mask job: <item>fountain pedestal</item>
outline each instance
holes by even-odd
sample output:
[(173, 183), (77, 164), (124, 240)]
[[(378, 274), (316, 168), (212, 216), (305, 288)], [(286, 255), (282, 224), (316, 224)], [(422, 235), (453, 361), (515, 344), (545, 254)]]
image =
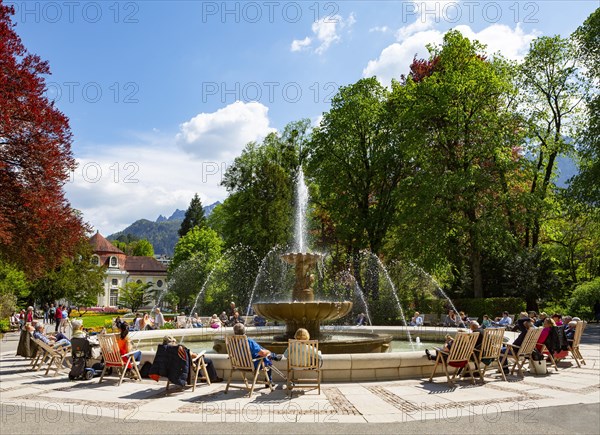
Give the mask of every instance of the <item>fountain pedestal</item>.
[(257, 303), (253, 304), (254, 311), (261, 316), (273, 320), (281, 321), (286, 323), (286, 338), (293, 338), (297, 329), (304, 328), (309, 331), (311, 338), (318, 339), (320, 335), (320, 321), (334, 320), (347, 315), (352, 309), (352, 302), (347, 301), (333, 302), (314, 301), (314, 293), (312, 286), (314, 278), (310, 272), (314, 267), (321, 256), (317, 254), (307, 253), (290, 253), (282, 255), (283, 260), (295, 266), (295, 282), (292, 294), (292, 302)]

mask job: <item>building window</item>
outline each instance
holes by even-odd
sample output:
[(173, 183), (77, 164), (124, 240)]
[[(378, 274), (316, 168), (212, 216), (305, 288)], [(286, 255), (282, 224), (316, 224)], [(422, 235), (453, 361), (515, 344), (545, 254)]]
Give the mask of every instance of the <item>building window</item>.
[(118, 286), (118, 279), (113, 278), (111, 282), (112, 286), (116, 286), (114, 287)]
[(112, 306), (117, 306), (118, 302), (118, 290), (116, 289), (111, 289), (110, 292), (110, 296), (109, 305)]
[(156, 284), (158, 288), (161, 288), (163, 285), (163, 281), (161, 280), (157, 280), (157, 283)]
[(110, 266), (112, 267), (116, 267), (118, 266), (118, 262), (117, 257), (113, 256), (111, 256), (110, 259)]
[(98, 256), (97, 255), (93, 255), (91, 258), (91, 264), (96, 265), (96, 266), (99, 265), (100, 260)]

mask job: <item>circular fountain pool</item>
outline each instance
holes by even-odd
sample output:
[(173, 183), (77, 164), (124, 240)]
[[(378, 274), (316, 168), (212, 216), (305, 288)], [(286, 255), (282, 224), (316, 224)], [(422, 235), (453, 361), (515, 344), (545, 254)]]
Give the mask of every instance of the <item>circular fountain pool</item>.
[[(325, 327), (321, 328), (325, 334), (342, 332), (347, 333), (365, 332), (390, 335), (393, 337), (392, 350), (384, 353), (355, 353), (327, 354), (323, 356), (322, 378), (324, 382), (331, 381), (349, 382), (421, 378), (428, 378), (435, 363), (426, 358), (424, 350), (431, 343), (441, 345), (446, 334), (455, 335), (457, 328), (413, 327), (388, 327), (378, 326), (366, 328), (362, 327)], [(153, 361), (156, 345), (162, 343), (162, 337), (168, 334), (192, 348), (196, 342), (200, 348), (202, 342), (212, 344), (214, 339), (223, 339), (225, 335), (233, 333), (231, 328), (216, 331), (201, 328), (193, 329), (166, 330), (134, 332), (130, 334), (133, 341), (137, 343), (143, 354), (143, 361)], [(220, 376), (227, 379), (231, 366), (227, 355), (214, 353), (210, 356)], [(405, 342), (409, 331), (416, 350), (395, 351), (396, 340)], [(249, 327), (246, 332), (251, 336), (263, 330), (259, 328)], [(274, 363), (279, 369), (285, 371), (287, 366), (286, 360)], [(272, 334), (283, 333), (284, 327), (270, 329)], [(504, 332), (507, 338), (514, 339), (516, 334), (512, 332)], [(415, 344), (418, 336), (422, 345)]]

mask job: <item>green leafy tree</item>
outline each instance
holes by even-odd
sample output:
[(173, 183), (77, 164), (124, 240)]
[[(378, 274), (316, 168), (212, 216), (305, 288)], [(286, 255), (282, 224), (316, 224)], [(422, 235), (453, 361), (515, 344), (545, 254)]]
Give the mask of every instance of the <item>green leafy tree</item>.
[(188, 208), (185, 213), (184, 219), (181, 224), (181, 226), (178, 233), (180, 237), (185, 236), (192, 228), (197, 227), (203, 228), (206, 224), (206, 219), (203, 208), (202, 203), (197, 193), (196, 193), (192, 199)]
[(16, 309), (17, 297), (24, 298), (28, 296), (30, 291), (30, 283), (27, 278), (25, 273), (14, 266), (0, 259), (0, 318), (4, 319), (11, 315), (14, 310)]
[(301, 149), (309, 138), (310, 120), (302, 120), (287, 125), (282, 132), (269, 134), (261, 144), (253, 143), (248, 144), (242, 153), (227, 170), (222, 183), (230, 194), (223, 204), (215, 209), (209, 220), (212, 227), (218, 230), (224, 240), (227, 247), (240, 244), (251, 248), (261, 259), (274, 245), (285, 245), (291, 241), (292, 231), (295, 179), (297, 175)]
[(558, 158), (572, 153), (574, 144), (582, 125), (583, 102), (587, 91), (587, 84), (583, 79), (577, 67), (577, 60), (575, 47), (570, 40), (556, 36), (538, 38), (531, 43), (530, 50), (520, 66), (521, 78), (521, 94), (525, 97), (521, 109), (528, 120), (529, 130), (529, 138), (527, 150), (535, 158), (529, 190), (535, 201), (528, 208), (528, 220), (525, 233), (525, 247), (536, 247), (540, 239), (541, 222), (544, 218), (544, 211), (548, 208), (547, 197), (553, 193), (553, 181)]
[(586, 74), (589, 82), (593, 87), (593, 91), (589, 95), (587, 101), (587, 118), (580, 144), (579, 155), (579, 166), (580, 172), (574, 179), (572, 189), (579, 199), (596, 208), (600, 205), (600, 154), (600, 27), (600, 9), (596, 9), (577, 30), (573, 36), (578, 48), (579, 59), (582, 64), (586, 66)]
[(582, 318), (590, 320), (594, 319), (595, 314), (594, 311), (596, 304), (600, 303), (600, 277), (590, 281), (579, 284), (573, 292), (569, 301), (569, 312)]
[(526, 200), (517, 188), (525, 161), (518, 151), (523, 139), (521, 119), (513, 113), (516, 88), (512, 85), (511, 66), (501, 58), (487, 59), (484, 46), (463, 36), (457, 30), (445, 34), (443, 45), (429, 48), (430, 60), (415, 63), (426, 66), (423, 74), (412, 74), (402, 83), (393, 83), (392, 102), (400, 107), (411, 107), (407, 115), (416, 134), (411, 135), (419, 150), (411, 155), (412, 173), (403, 185), (397, 225), (390, 235), (390, 244), (397, 247), (392, 252), (408, 252), (412, 258), (423, 259), (430, 270), (449, 266), (453, 284), (476, 297), (484, 297), (484, 259), (487, 254), (514, 248), (517, 228), (520, 219), (517, 206)]
[(143, 239), (136, 242), (132, 250), (132, 256), (141, 256), (154, 257), (154, 250), (152, 245), (147, 239)]
[(30, 298), (42, 301), (53, 301), (65, 298), (78, 307), (88, 307), (96, 304), (98, 295), (104, 293), (103, 282), (105, 272), (103, 266), (98, 266), (91, 263), (92, 249), (87, 239), (81, 240), (77, 248), (77, 254), (73, 257), (65, 257), (59, 267), (34, 282)]
[(154, 249), (152, 244), (146, 239), (141, 239), (134, 236), (129, 235), (124, 237), (122, 236), (110, 242), (119, 249), (129, 256), (146, 256), (150, 257), (154, 256)]
[(355, 250), (368, 247), (373, 253), (380, 253), (383, 241), (393, 220), (397, 204), (398, 185), (406, 174), (408, 142), (405, 141), (404, 119), (401, 115), (390, 113), (388, 105), (388, 91), (374, 78), (367, 78), (340, 89), (332, 101), (332, 108), (324, 115), (320, 126), (316, 129), (308, 146), (308, 173), (318, 186), (313, 198), (335, 223), (336, 236)]
[(221, 256), (223, 242), (215, 231), (206, 227), (202, 228), (194, 227), (184, 236), (180, 238), (175, 248), (175, 253), (169, 268), (169, 290), (178, 297), (180, 306), (185, 308), (190, 307), (196, 295), (200, 290), (208, 275)]
[(151, 290), (154, 283), (147, 283), (127, 282), (124, 286), (119, 288), (119, 305), (129, 308), (134, 312), (142, 307), (152, 303), (154, 296), (154, 291)]

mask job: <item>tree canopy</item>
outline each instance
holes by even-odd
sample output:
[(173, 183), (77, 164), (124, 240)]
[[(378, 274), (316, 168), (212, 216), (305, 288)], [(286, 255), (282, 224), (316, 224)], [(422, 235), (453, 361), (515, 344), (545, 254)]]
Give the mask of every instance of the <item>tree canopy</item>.
[(11, 17), (14, 13), (13, 7), (0, 4), (0, 217), (0, 257), (13, 263), (27, 274), (30, 279), (38, 278), (59, 265), (61, 260), (74, 252), (79, 241), (88, 229), (77, 212), (73, 210), (64, 195), (63, 186), (76, 165), (71, 149), (72, 136), (67, 117), (56, 108), (45, 95), (46, 83), (43, 76), (51, 73), (48, 64), (36, 55), (28, 52), (15, 32)]

